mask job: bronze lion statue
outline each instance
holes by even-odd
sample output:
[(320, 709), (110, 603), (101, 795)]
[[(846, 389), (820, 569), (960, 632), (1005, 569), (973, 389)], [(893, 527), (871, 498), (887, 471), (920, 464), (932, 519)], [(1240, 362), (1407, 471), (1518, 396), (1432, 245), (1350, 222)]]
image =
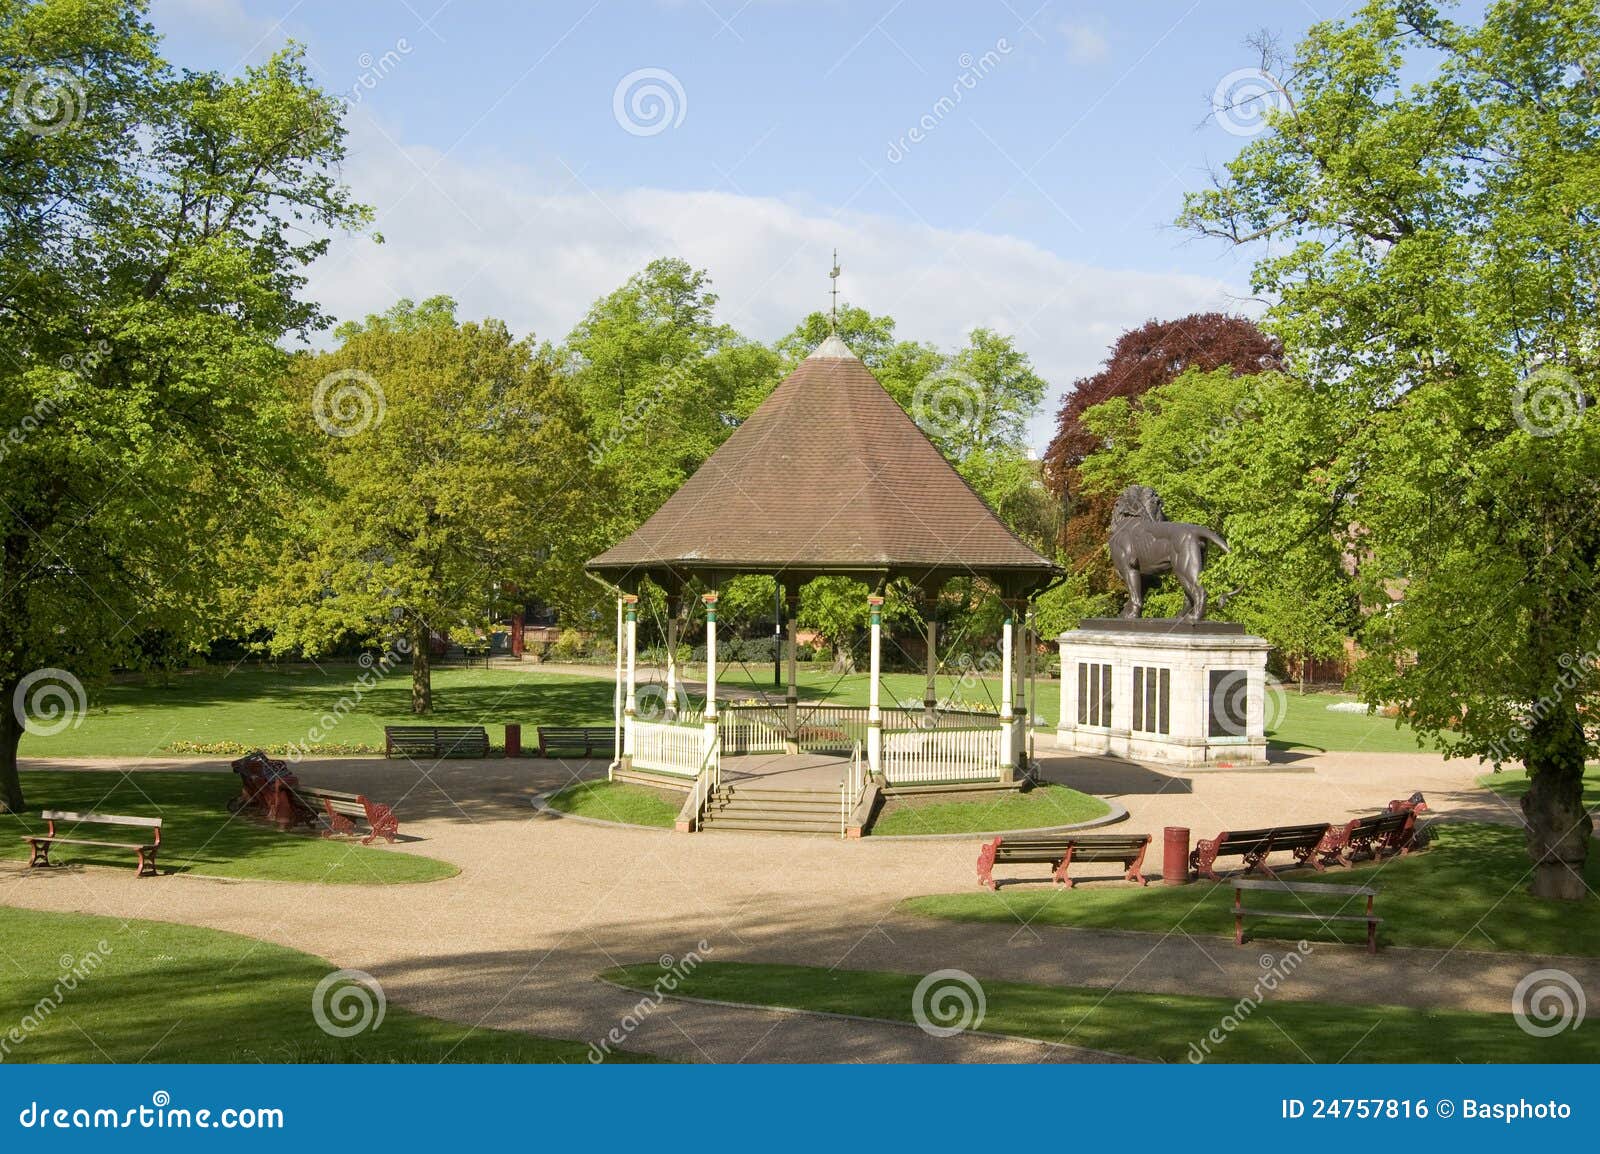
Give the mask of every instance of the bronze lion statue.
[(1229, 547), (1221, 536), (1202, 525), (1168, 521), (1159, 496), (1151, 487), (1132, 484), (1120, 494), (1112, 510), (1109, 548), (1113, 565), (1129, 591), (1129, 598), (1121, 613), (1122, 618), (1139, 618), (1143, 607), (1145, 578), (1172, 572), (1185, 593), (1186, 605), (1179, 619), (1196, 623), (1205, 617), (1206, 593), (1198, 578), (1205, 563), (1206, 545), (1212, 543), (1227, 553)]

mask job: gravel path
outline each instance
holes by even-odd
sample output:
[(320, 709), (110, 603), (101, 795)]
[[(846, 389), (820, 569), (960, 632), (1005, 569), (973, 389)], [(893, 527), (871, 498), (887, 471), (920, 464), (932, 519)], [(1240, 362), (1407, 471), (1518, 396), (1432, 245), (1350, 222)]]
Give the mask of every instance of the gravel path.
[[(367, 758), (302, 763), (302, 781), (395, 799), (408, 839), (390, 852), (427, 854), (459, 864), (462, 874), (442, 882), (379, 888), (214, 880), (182, 874), (144, 882), (119, 869), (29, 870), (0, 863), (0, 904), (173, 921), (229, 930), (293, 947), (376, 975), (392, 1002), (446, 1019), (596, 1042), (630, 1015), (640, 996), (594, 980), (608, 966), (697, 953), (711, 960), (755, 960), (922, 973), (952, 967), (989, 979), (1241, 997), (1261, 975), (1260, 955), (1285, 949), (1275, 942), (1240, 950), (1221, 940), (1041, 927), (958, 924), (908, 917), (893, 909), (906, 896), (971, 889), (976, 844), (723, 833), (690, 836), (579, 823), (533, 812), (530, 794), (604, 771), (599, 763), (460, 761), (425, 767)], [(1201, 834), (1282, 820), (1353, 816), (1421, 788), (1439, 815), (1514, 822), (1516, 812), (1472, 785), (1478, 767), (1422, 754), (1341, 754), (1299, 759), (1259, 771), (1172, 775), (1104, 759), (1047, 759), (1046, 776), (1120, 801), (1132, 815), (1119, 829), (1157, 834), (1151, 866), (1158, 871), (1160, 827), (1183, 823)], [(940, 1040), (911, 1027), (669, 1001), (643, 1015), (625, 1045), (686, 1061), (1083, 1061), (1107, 1057), (1073, 1048), (967, 1034)], [(1482, 952), (1390, 949), (1374, 959), (1357, 949), (1319, 947), (1276, 997), (1508, 1012), (1511, 988), (1542, 959)], [(226, 763), (149, 759), (120, 769), (215, 768)], [(1591, 988), (1600, 987), (1600, 963), (1561, 962)], [(180, 864), (181, 846), (163, 858)], [(110, 768), (87, 759), (78, 768)]]

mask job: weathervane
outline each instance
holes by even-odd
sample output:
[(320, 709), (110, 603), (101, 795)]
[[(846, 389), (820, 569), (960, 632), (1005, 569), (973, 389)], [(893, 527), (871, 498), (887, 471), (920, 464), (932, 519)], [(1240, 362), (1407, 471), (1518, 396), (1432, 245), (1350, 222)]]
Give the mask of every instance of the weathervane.
[(832, 282), (831, 294), (832, 300), (830, 315), (830, 332), (837, 332), (837, 313), (838, 279), (841, 271), (838, 262), (836, 247), (833, 251), (833, 264), (829, 275)]

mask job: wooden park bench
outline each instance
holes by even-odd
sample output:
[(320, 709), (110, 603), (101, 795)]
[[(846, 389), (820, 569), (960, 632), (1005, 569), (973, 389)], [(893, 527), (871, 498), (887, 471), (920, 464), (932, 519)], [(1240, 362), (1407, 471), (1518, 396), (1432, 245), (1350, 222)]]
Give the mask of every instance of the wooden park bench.
[(350, 835), (356, 833), (356, 820), (365, 821), (371, 832), (361, 840), (363, 845), (369, 844), (381, 836), (392, 845), (398, 833), (398, 820), (389, 806), (373, 802), (364, 795), (297, 785), (291, 791), (304, 809), (315, 815), (319, 810), (327, 819), (328, 826), (323, 836)]
[(1326, 848), (1320, 851), (1326, 864), (1352, 865), (1354, 857), (1364, 854), (1374, 859), (1393, 854), (1406, 855), (1413, 849), (1416, 835), (1416, 814), (1428, 808), (1419, 791), (1409, 799), (1391, 801), (1384, 813), (1352, 820), (1331, 830)]
[(1086, 834), (1064, 833), (1060, 834), (1026, 834), (1009, 837), (998, 836), (981, 847), (977, 865), (979, 883), (993, 890), (997, 888), (992, 872), (995, 865), (1006, 863), (1048, 863), (1052, 868), (1052, 880), (1073, 889), (1076, 882), (1068, 876), (1068, 868), (1074, 861), (1103, 862), (1114, 861), (1123, 864), (1125, 879), (1147, 885), (1147, 880), (1140, 871), (1151, 835)]
[(547, 758), (557, 756), (559, 751), (568, 751), (586, 758), (598, 756), (616, 757), (615, 731), (612, 726), (537, 726), (539, 756)]
[(1319, 872), (1325, 868), (1321, 857), (1330, 851), (1330, 823), (1323, 822), (1240, 831), (1223, 831), (1212, 839), (1201, 839), (1190, 856), (1190, 867), (1199, 875), (1215, 881), (1222, 880), (1213, 867), (1218, 858), (1226, 856), (1241, 856), (1246, 873), (1259, 867), (1270, 877), (1276, 877), (1266, 860), (1273, 851), (1291, 851), (1297, 864), (1310, 864)]
[(483, 758), (488, 755), (489, 741), (485, 728), (481, 726), (385, 726), (385, 757), (404, 756), (415, 756), (441, 758)]
[[(47, 867), (54, 864), (48, 858), (53, 845), (75, 845), (133, 850), (138, 858), (136, 877), (157, 876), (156, 855), (159, 850), (162, 820), (158, 818), (47, 810), (40, 814), (47, 824), (46, 833), (22, 835), (31, 847), (29, 867)], [(74, 829), (85, 824), (114, 827), (131, 827), (148, 832), (142, 841), (110, 840), (61, 836), (56, 833), (56, 822), (72, 823)]]
[[(1378, 891), (1369, 887), (1313, 883), (1286, 882), (1278, 880), (1251, 880), (1240, 878), (1232, 882), (1235, 891), (1234, 912), (1236, 945), (1244, 945), (1244, 918), (1249, 917), (1280, 919), (1313, 920), (1324, 924), (1332, 922), (1366, 922), (1367, 948), (1369, 953), (1376, 953), (1376, 930), (1382, 920), (1373, 913), (1373, 903)], [(1299, 904), (1297, 909), (1245, 907), (1243, 896), (1244, 891), (1284, 894), (1295, 897)], [(1337, 911), (1319, 912), (1309, 908), (1310, 902), (1329, 900), (1335, 897), (1341, 898)], [(1353, 898), (1365, 898), (1364, 913), (1343, 913)]]

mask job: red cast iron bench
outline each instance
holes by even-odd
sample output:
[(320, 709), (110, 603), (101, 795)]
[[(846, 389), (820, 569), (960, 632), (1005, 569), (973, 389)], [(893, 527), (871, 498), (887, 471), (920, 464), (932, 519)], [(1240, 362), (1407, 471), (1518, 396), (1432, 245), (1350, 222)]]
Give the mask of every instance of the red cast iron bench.
[(1190, 866), (1197, 874), (1215, 881), (1221, 881), (1213, 866), (1223, 856), (1241, 856), (1246, 874), (1259, 867), (1270, 877), (1276, 876), (1265, 860), (1274, 851), (1291, 851), (1297, 864), (1309, 864), (1321, 873), (1325, 868), (1322, 858), (1332, 851), (1330, 823), (1323, 822), (1239, 831), (1223, 831), (1214, 838), (1200, 840), (1190, 856)]
[(1083, 834), (1060, 834), (1056, 835), (1020, 835), (1013, 837), (996, 837), (981, 847), (977, 863), (978, 883), (992, 890), (998, 888), (992, 873), (994, 865), (1005, 863), (1048, 863), (1052, 868), (1051, 880), (1072, 889), (1077, 883), (1067, 875), (1072, 862), (1118, 862), (1123, 866), (1125, 880), (1149, 884), (1140, 871), (1151, 835)]

